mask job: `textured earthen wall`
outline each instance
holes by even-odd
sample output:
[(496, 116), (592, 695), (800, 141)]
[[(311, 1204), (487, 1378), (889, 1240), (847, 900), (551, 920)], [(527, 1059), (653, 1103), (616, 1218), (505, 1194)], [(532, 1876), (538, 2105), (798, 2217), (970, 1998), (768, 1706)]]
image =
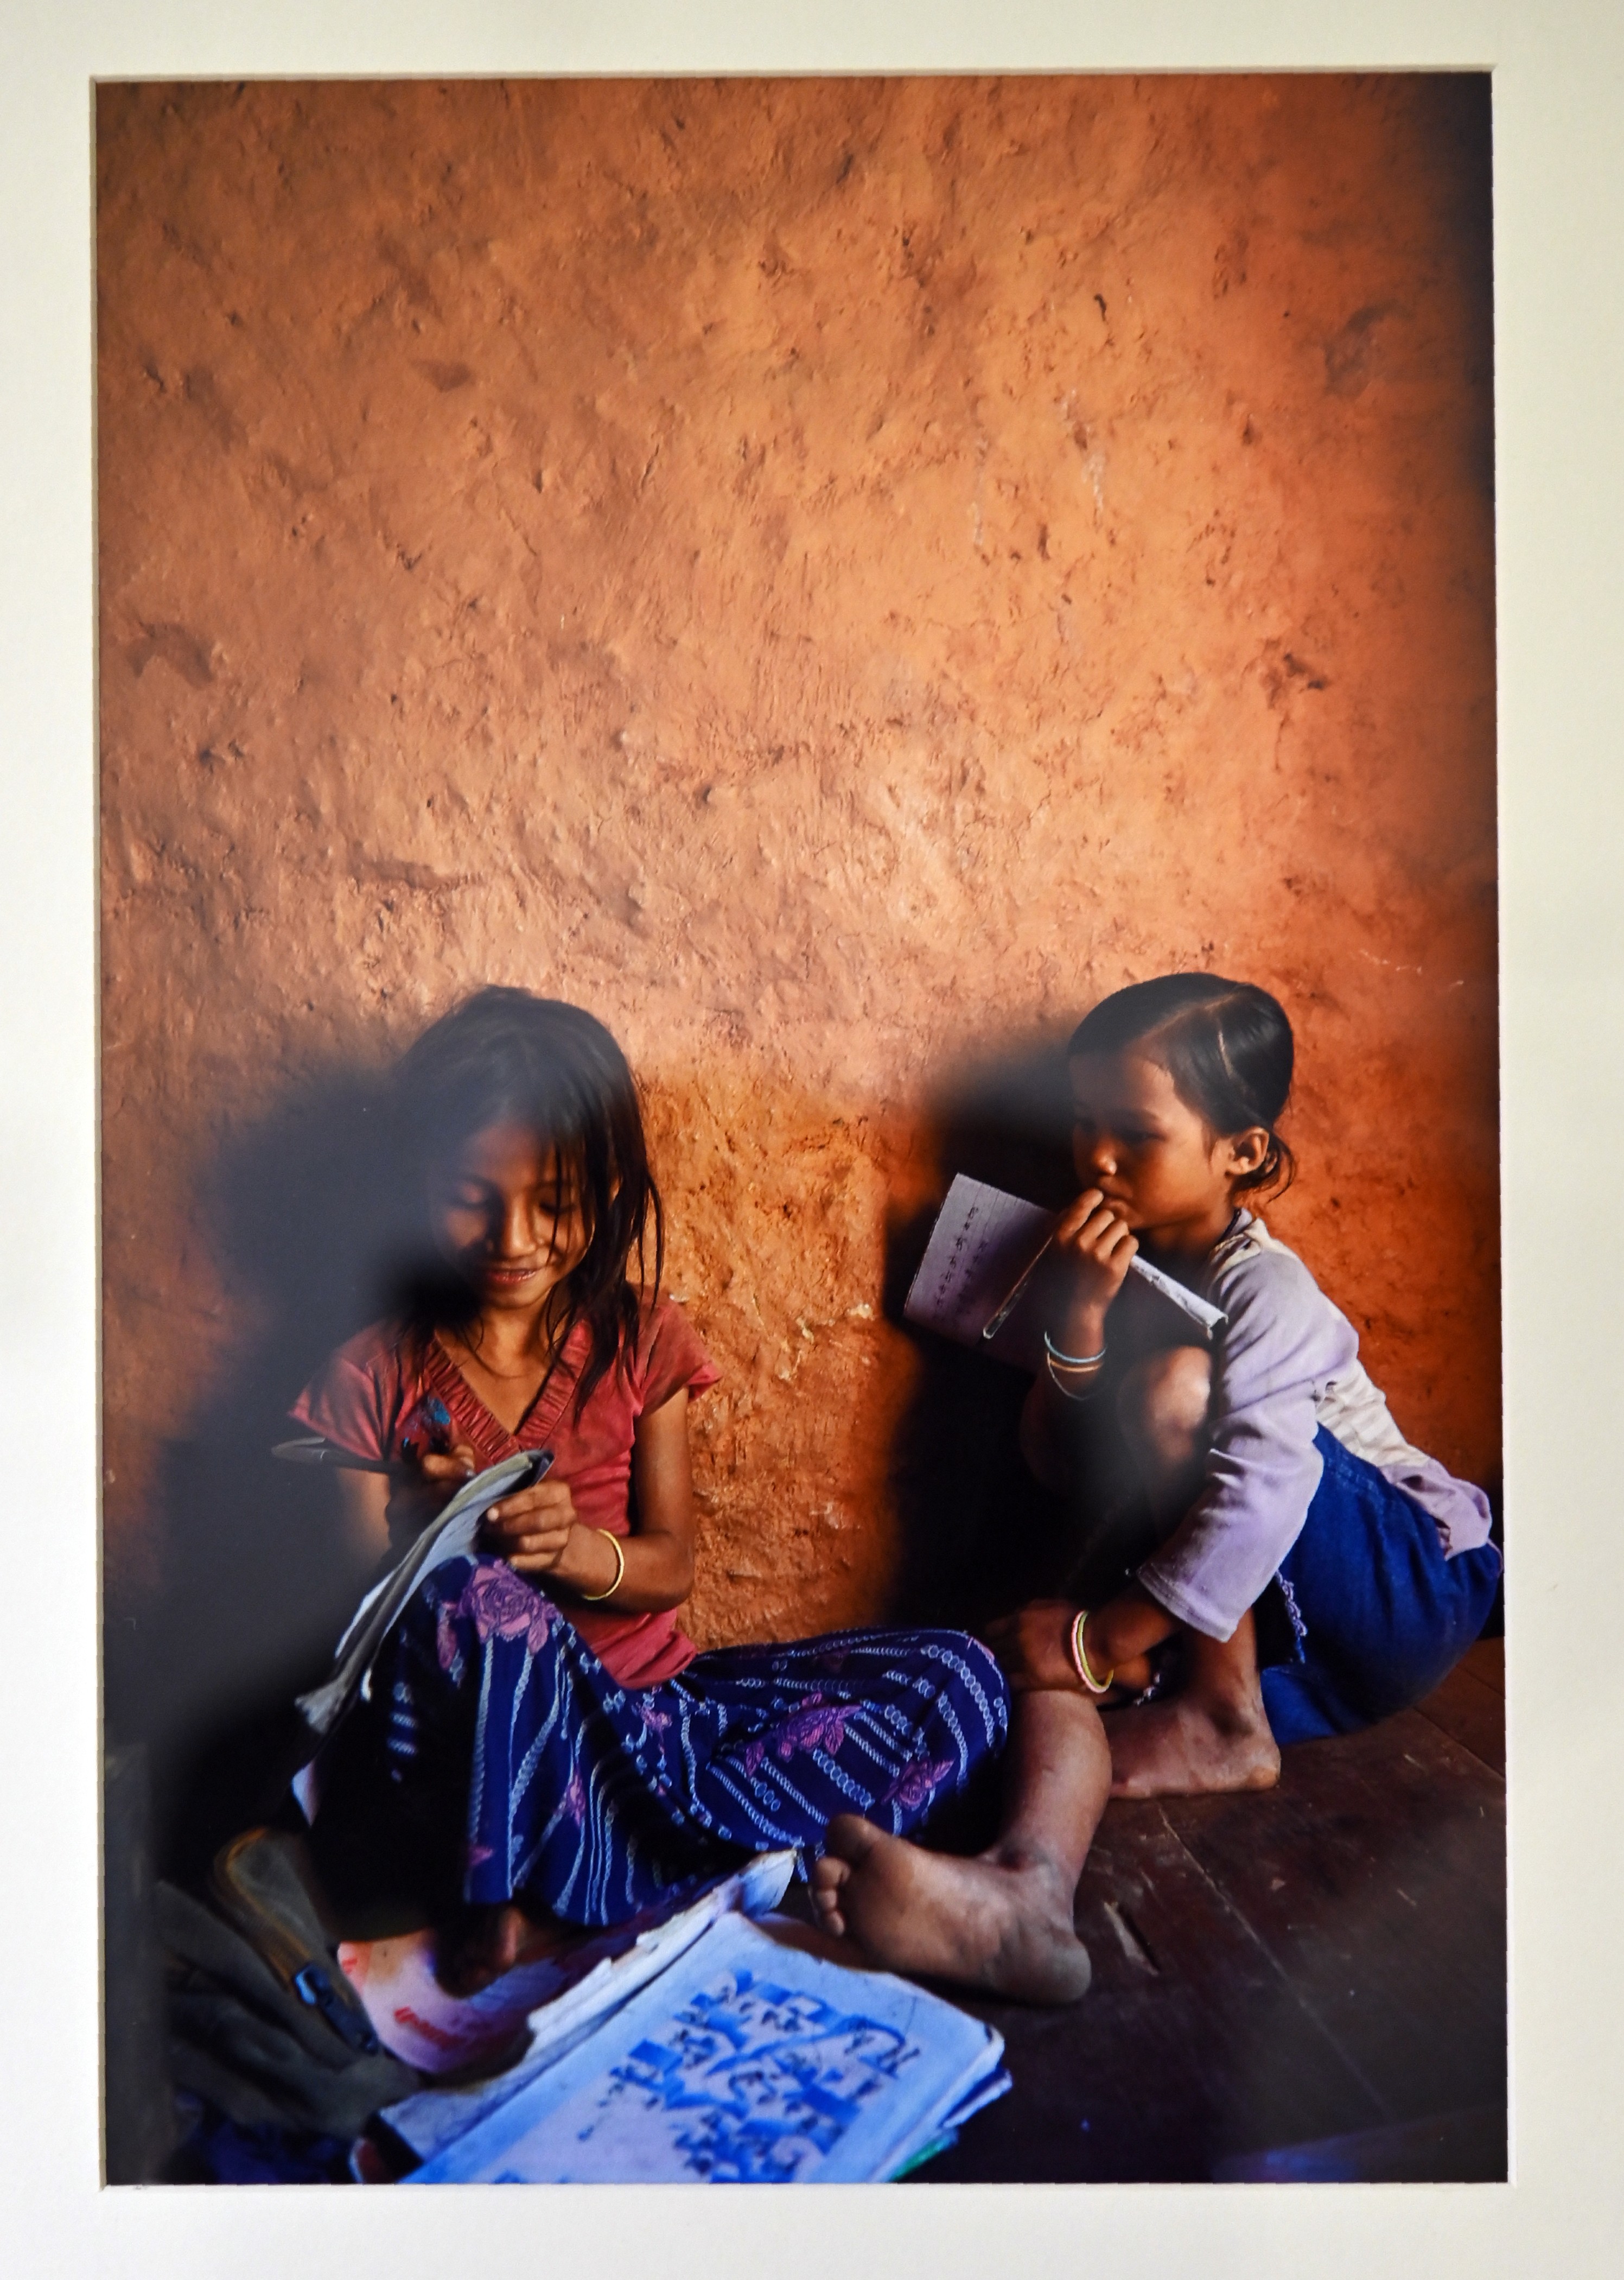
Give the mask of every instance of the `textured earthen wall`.
[(1492, 602), (1485, 98), (1460, 81), (1291, 80), (126, 88), (100, 96), (101, 611), (104, 846), (107, 1537), (112, 1608), (140, 1612), (194, 1537), (213, 1528), (227, 1577), (237, 1503), (185, 1455), (222, 1425), (221, 1385), (315, 1359), (266, 1329), (324, 1269), (319, 1100), (480, 980), (509, 980), (587, 1004), (614, 1028), (646, 1082), (680, 1292), (727, 1372), (695, 1421), (704, 1533), (690, 1622), (702, 1639), (799, 1631), (879, 1610), (898, 1564), (892, 1444), (921, 1365), (881, 1305), (888, 1235), (938, 1176), (931, 1106), (977, 1058), (1056, 1036), (1109, 987), (1172, 966), (1212, 965), (1279, 990), (1299, 1026), (1298, 1188), (1274, 1216), (1348, 1310), (1410, 1436), (1480, 1477), (1497, 1464)]

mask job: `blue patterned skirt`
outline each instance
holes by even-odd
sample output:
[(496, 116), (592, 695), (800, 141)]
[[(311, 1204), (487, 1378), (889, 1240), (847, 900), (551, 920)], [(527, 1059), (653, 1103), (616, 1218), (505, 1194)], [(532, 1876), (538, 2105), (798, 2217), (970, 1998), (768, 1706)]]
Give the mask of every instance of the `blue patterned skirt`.
[(521, 1899), (578, 1925), (613, 1925), (751, 1853), (790, 1845), (815, 1856), (834, 1816), (854, 1812), (899, 1835), (966, 1786), (976, 1768), (1000, 1751), (1009, 1730), (1009, 1691), (989, 1651), (952, 1630), (853, 1630), (802, 1641), (702, 1653), (673, 1679), (642, 1691), (620, 1686), (558, 1607), (499, 1560), (450, 1560), (427, 1579), (382, 1650), (369, 1690), (322, 1752), (314, 1836), (325, 1874), (341, 1896), (382, 1885), (412, 1889), (432, 1908)]

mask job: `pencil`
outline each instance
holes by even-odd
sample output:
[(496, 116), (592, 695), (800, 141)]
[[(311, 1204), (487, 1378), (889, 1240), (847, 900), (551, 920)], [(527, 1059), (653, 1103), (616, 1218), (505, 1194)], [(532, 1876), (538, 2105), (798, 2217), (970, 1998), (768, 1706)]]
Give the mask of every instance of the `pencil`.
[(272, 1456), (291, 1462), (382, 1475), (396, 1473), (404, 1468), (384, 1460), (357, 1456), (322, 1438), (290, 1440), (273, 1446)]
[[(1209, 1336), (1227, 1322), (1223, 1313), (1137, 1255), (1129, 1261), (1129, 1269), (1197, 1322)], [(981, 1331), (981, 1339), (990, 1341), (1008, 1319), (1036, 1268), (1055, 1240), (1051, 1233)]]
[(981, 1334), (983, 1340), (992, 1339), (1010, 1315), (1035, 1271), (1052, 1245), (1054, 1238), (1052, 1231), (1021, 1274), (999, 1306), (983, 1327)]

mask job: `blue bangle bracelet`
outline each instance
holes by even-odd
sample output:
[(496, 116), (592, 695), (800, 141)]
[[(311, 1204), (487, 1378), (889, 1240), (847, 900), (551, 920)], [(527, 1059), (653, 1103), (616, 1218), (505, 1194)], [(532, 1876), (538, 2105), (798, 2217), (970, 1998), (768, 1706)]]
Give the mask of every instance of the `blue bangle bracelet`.
[(1054, 1361), (1066, 1367), (1077, 1368), (1096, 1367), (1105, 1359), (1106, 1348), (1102, 1346), (1098, 1353), (1087, 1357), (1074, 1357), (1066, 1353), (1056, 1346), (1046, 1329), (1043, 1334), (1043, 1342), (1047, 1354)]

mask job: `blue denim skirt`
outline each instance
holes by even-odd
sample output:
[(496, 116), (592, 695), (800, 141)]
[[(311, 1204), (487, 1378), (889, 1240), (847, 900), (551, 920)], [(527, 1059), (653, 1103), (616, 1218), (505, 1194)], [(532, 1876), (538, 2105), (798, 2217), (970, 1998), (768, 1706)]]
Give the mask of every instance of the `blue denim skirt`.
[(1368, 1461), (1351, 1453), (1321, 1427), (1315, 1437), (1325, 1470), (1301, 1532), (1279, 1569), (1276, 1583), (1289, 1621), (1292, 1643), (1286, 1658), (1261, 1672), (1262, 1694), (1274, 1736), (1282, 1745), (1358, 1730), (1419, 1700), (1434, 1688), (1479, 1636), (1493, 1602), (1503, 1563), (1492, 1544), (1445, 1559), (1432, 1516)]

